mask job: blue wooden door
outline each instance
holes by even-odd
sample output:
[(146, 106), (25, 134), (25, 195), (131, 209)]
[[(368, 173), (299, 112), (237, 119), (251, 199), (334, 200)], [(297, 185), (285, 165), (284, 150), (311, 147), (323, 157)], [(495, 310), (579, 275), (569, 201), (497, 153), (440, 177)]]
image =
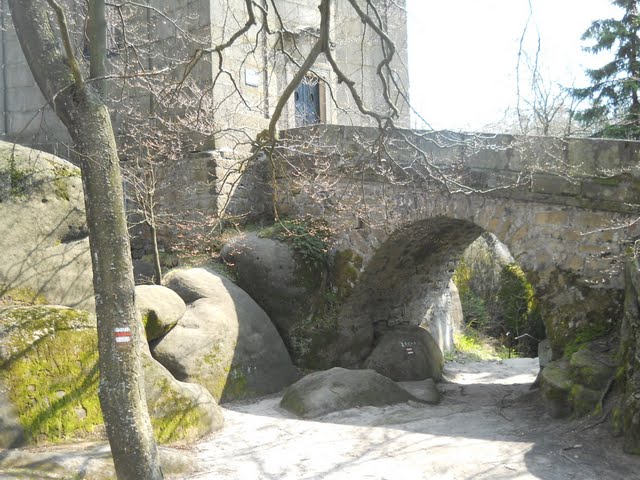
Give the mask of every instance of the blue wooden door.
[(316, 124), (320, 122), (320, 114), (319, 83), (317, 78), (313, 77), (305, 77), (294, 93), (295, 103), (295, 121), (297, 127), (308, 125)]

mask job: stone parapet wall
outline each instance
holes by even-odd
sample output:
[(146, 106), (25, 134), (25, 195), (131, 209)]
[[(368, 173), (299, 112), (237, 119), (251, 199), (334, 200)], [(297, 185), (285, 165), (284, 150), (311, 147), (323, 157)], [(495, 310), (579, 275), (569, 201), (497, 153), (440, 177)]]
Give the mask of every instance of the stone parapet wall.
[[(325, 175), (339, 175), (357, 170), (368, 182), (387, 181), (376, 168), (381, 150), (377, 143), (384, 142), (383, 154), (397, 170), (408, 172), (410, 182), (439, 187), (427, 172), (427, 164), (453, 177), (467, 188), (467, 194), (473, 189), (494, 196), (615, 212), (632, 213), (640, 203), (640, 142), (602, 139), (539, 137), (481, 134), (476, 135), (447, 132), (428, 132), (399, 130), (382, 137), (375, 128), (324, 125), (290, 130), (281, 133), (282, 140), (288, 147), (284, 154), (288, 162), (303, 164), (310, 169), (310, 155), (313, 151), (314, 162), (321, 157)], [(407, 178), (399, 175), (398, 182), (406, 182)]]

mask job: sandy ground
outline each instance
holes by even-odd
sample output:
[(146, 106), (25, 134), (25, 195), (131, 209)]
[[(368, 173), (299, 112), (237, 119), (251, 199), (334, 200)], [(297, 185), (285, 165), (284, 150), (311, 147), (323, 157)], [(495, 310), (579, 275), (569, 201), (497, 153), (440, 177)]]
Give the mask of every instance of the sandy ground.
[[(416, 479), (441, 480), (482, 480), (567, 479), (640, 480), (640, 458), (626, 455), (621, 450), (620, 439), (612, 438), (605, 424), (595, 425), (597, 418), (575, 421), (550, 419), (541, 407), (537, 393), (528, 389), (538, 370), (536, 359), (512, 359), (503, 361), (446, 364), (445, 375), (449, 382), (440, 384), (444, 397), (440, 405), (432, 406), (412, 402), (388, 407), (364, 407), (326, 415), (313, 421), (299, 420), (278, 407), (280, 397), (276, 396), (249, 403), (225, 404), (226, 428), (201, 442), (182, 449), (163, 449), (163, 456), (192, 467), (194, 473), (166, 476), (170, 479), (274, 480), (349, 479), (377, 480)], [(81, 468), (88, 479), (105, 472), (104, 461), (109, 452), (103, 445), (65, 453), (58, 448), (58, 463), (68, 468)], [(29, 478), (66, 478), (57, 476), (45, 477), (12, 476), (1, 472), (9, 457), (0, 453), (0, 479)]]
[[(193, 449), (203, 471), (181, 479), (262, 479), (266, 480), (357, 479), (377, 480), (416, 479), (442, 480), (521, 479), (640, 479), (640, 459), (622, 454), (620, 444), (599, 427), (583, 428), (597, 421), (583, 422), (553, 421), (544, 414), (536, 393), (528, 390), (538, 371), (537, 359), (511, 359), (503, 361), (446, 365), (445, 374), (450, 383), (440, 384), (444, 394), (441, 405), (403, 404), (383, 408), (364, 407), (326, 415), (314, 421), (297, 420), (278, 407), (279, 398), (268, 398), (256, 403), (226, 405), (226, 429)], [(597, 435), (607, 435), (604, 442)]]

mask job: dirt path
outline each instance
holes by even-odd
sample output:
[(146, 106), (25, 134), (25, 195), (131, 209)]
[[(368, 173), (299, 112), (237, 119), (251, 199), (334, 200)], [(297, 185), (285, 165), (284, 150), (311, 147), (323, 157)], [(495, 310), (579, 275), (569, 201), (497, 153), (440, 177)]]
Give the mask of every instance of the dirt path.
[[(254, 403), (225, 404), (226, 428), (204, 441), (183, 450), (163, 449), (163, 456), (196, 469), (197, 473), (167, 476), (171, 479), (254, 480), (310, 480), (315, 479), (384, 480), (414, 479), (419, 480), (523, 480), (527, 479), (626, 480), (640, 479), (640, 458), (623, 454), (619, 440), (611, 437), (604, 425), (585, 428), (598, 420), (560, 421), (550, 419), (542, 409), (536, 392), (528, 389), (538, 370), (535, 359), (512, 359), (503, 361), (446, 364), (445, 374), (450, 383), (439, 384), (444, 393), (442, 404), (435, 406), (412, 403), (381, 408), (366, 407), (330, 414), (313, 421), (297, 420), (278, 407), (279, 397), (266, 398)], [(46, 459), (48, 465), (59, 465), (69, 471), (85, 471), (85, 478), (105, 478), (107, 450), (103, 445), (84, 448), (28, 451), (33, 465)], [(0, 451), (0, 479), (49, 478), (69, 478), (60, 475), (45, 476), (10, 475), (6, 469), (11, 456)]]
[(575, 433), (584, 423), (551, 420), (541, 409), (535, 392), (530, 392), (529, 387), (538, 371), (537, 359), (511, 359), (506, 361), (446, 365), (446, 375), (451, 383), (441, 384), (444, 395), (443, 402), (435, 407), (418, 404), (400, 405), (383, 408), (365, 407), (327, 415), (315, 421), (299, 421), (277, 407), (279, 398), (264, 399), (258, 403), (227, 405), (226, 428), (208, 441), (198, 444), (194, 453), (204, 469), (202, 473), (188, 477), (192, 479), (259, 479), (263, 480), (360, 479), (374, 480), (419, 479), (439, 480), (484, 479), (598, 479), (617, 480), (640, 479), (640, 459), (622, 454), (618, 440), (611, 439), (604, 429), (590, 428)]

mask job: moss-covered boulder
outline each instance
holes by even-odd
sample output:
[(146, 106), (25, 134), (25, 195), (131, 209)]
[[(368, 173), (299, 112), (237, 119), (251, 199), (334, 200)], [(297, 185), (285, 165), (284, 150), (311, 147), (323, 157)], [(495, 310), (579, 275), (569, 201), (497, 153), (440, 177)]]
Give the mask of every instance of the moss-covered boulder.
[[(0, 449), (24, 444), (55, 443), (102, 436), (104, 428), (97, 392), (99, 378), (96, 325), (88, 313), (59, 306), (39, 306), (35, 307), (11, 307), (0, 310), (0, 401), (8, 402), (0, 407)], [(195, 386), (179, 384), (161, 365), (149, 358), (145, 362), (145, 375), (148, 406), (156, 435), (160, 441), (192, 440), (220, 427), (222, 422), (219, 408), (208, 392)]]
[(145, 329), (147, 340), (150, 341), (157, 339), (171, 330), (186, 311), (186, 305), (180, 296), (170, 289), (159, 285), (140, 285), (135, 287), (135, 300), (136, 306), (141, 315)]
[(560, 360), (550, 363), (542, 370), (540, 378), (540, 384), (543, 397), (547, 411), (552, 417), (557, 418), (569, 416), (572, 412), (572, 403), (570, 399), (570, 394), (574, 384), (570, 376), (568, 360)]
[(623, 293), (618, 290), (593, 288), (584, 284), (575, 274), (558, 271), (549, 277), (549, 284), (543, 293), (547, 298), (548, 305), (554, 305), (553, 309), (548, 309), (544, 316), (544, 321), (547, 337), (550, 341), (554, 359), (571, 355), (587, 344), (595, 340), (606, 337), (617, 330), (620, 324), (622, 299)]
[(371, 354), (365, 362), (365, 368), (373, 370), (395, 381), (413, 381), (431, 378), (438, 382), (441, 378), (444, 365), (444, 358), (439, 346), (428, 331), (423, 328), (415, 326), (399, 326), (381, 336)]
[(91, 264), (85, 219), (83, 192), (79, 169), (70, 163), (55, 156), (9, 143), (0, 142), (0, 250), (2, 256), (0, 263), (0, 303), (52, 303), (92, 311), (94, 306)]
[(604, 338), (583, 345), (579, 350), (559, 360), (551, 362), (544, 367), (539, 378), (547, 409), (551, 416), (558, 417), (571, 415), (580, 416), (594, 413), (601, 406), (601, 402), (605, 394), (611, 386), (615, 372), (615, 365), (612, 357), (615, 351), (610, 347), (608, 338)]
[(162, 443), (187, 442), (193, 442), (212, 432), (221, 429), (224, 423), (222, 411), (213, 397), (205, 388), (200, 385), (177, 381), (171, 373), (149, 355), (145, 354), (142, 358), (143, 362), (146, 398), (156, 440)]
[(164, 284), (173, 289), (188, 303), (187, 310), (176, 326), (166, 335), (152, 346), (152, 355), (180, 380), (203, 385), (217, 400), (224, 401), (255, 397), (280, 391), (299, 377), (280, 336), (268, 316), (251, 298), (248, 294), (223, 276), (201, 268), (171, 271), (165, 277)]
[(280, 404), (284, 408), (302, 418), (314, 418), (328, 413), (356, 407), (369, 406), (380, 406), (404, 402), (417, 399), (390, 379), (371, 370), (350, 370), (336, 367), (326, 371), (312, 373), (289, 387), (285, 392)]
[(608, 383), (613, 377), (615, 373), (615, 364), (609, 351), (601, 352), (597, 347), (599, 342), (593, 342), (571, 355), (570, 360), (570, 368), (572, 376), (576, 382), (590, 389), (596, 390), (600, 390), (606, 387)]

